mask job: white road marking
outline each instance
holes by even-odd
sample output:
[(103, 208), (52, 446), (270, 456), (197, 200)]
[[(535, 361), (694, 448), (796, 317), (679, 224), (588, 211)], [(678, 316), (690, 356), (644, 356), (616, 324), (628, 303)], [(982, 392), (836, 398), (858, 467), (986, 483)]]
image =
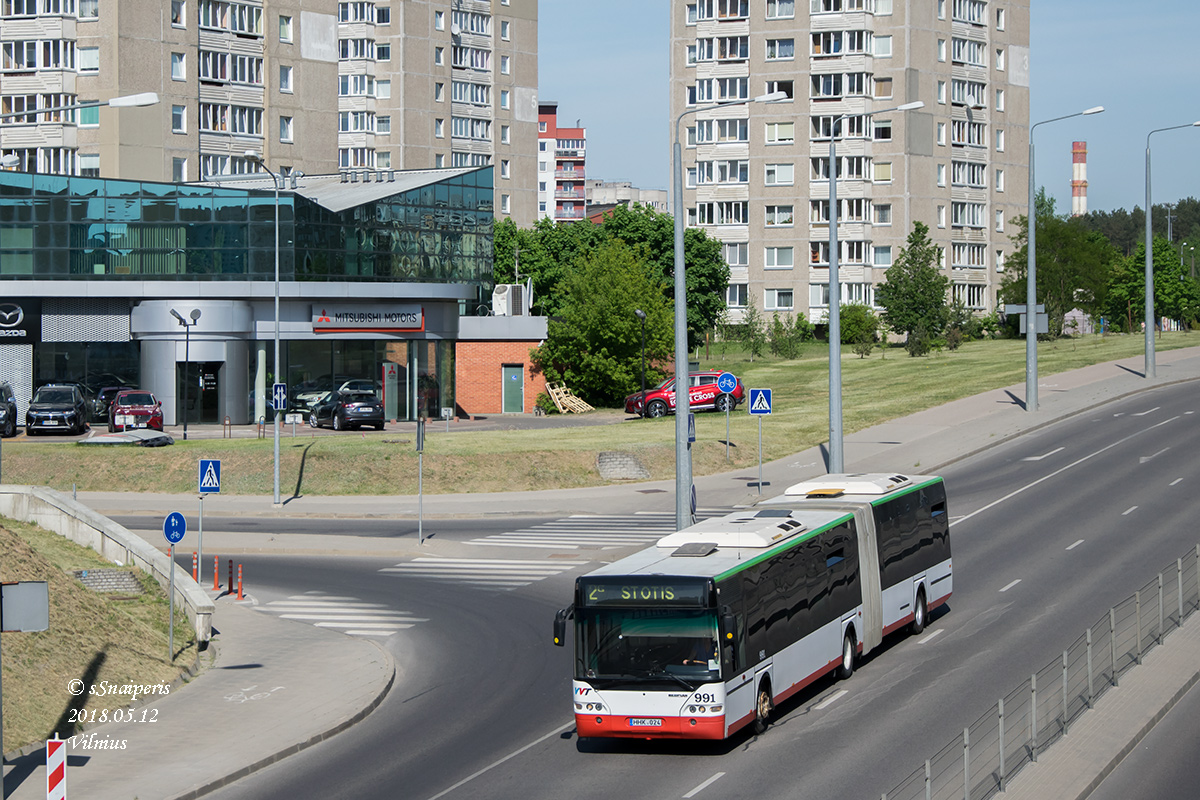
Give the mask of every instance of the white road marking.
[(1051, 451), (1042, 455), (1023, 458), (1022, 461), (1033, 462), (1040, 461), (1047, 457), (1055, 454), (1065, 449), (1065, 447), (1059, 447)]
[(1177, 479), (1170, 483), (1169, 486), (1174, 486), (1181, 482), (1184, 479), (1180, 478), (1177, 478)]
[(438, 800), (448, 794), (531, 748), (552, 737), (558, 735), (575, 725), (575, 720), (571, 721), (563, 725), (492, 763), (428, 799), (429, 800)]
[(943, 633), (943, 629), (939, 629), (930, 633), (924, 637), (918, 640), (917, 644), (923, 644), (927, 643), (932, 640), (936, 637)]
[(686, 798), (691, 798), (725, 775), (725, 772), (718, 772), (708, 779), (681, 797)]
[(1002, 593), (1006, 592), (1010, 589), (1014, 587), (1021, 582), (1021, 579), (1016, 579), (998, 591)]
[(1171, 448), (1163, 448), (1163, 449), (1152, 455), (1147, 457), (1141, 457), (1138, 462), (1143, 464), (1168, 451)]
[(1115, 417), (1120, 417), (1124, 415), (1124, 412), (1119, 412), (1112, 415)]
[(1136, 413), (1132, 413), (1131, 416), (1139, 417), (1147, 415), (1156, 411), (1160, 409), (1160, 407), (1155, 407), (1147, 411)]
[(1122, 516), (1128, 515), (1138, 508), (1138, 506), (1134, 505), (1122, 513)]
[(821, 710), (827, 707), (848, 693), (848, 690), (843, 689), (830, 696), (815, 706), (815, 710)]
[(1080, 539), (1065, 548), (1066, 552), (1072, 550), (1084, 542), (1084, 539)]
[(966, 515), (960, 520), (959, 524), (1000, 504), (1062, 473), (1106, 452), (1111, 449), (1141, 434), (1174, 421), (1180, 417), (1176, 416), (1155, 424), (1146, 429), (1134, 433), (1095, 451), (1036, 480)]

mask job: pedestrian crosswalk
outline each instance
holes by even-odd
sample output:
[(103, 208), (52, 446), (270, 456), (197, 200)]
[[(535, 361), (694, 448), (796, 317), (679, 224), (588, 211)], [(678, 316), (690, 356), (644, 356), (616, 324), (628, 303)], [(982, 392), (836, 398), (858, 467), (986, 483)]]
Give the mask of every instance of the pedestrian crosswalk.
[(405, 611), (393, 610), (382, 604), (365, 602), (356, 597), (327, 595), (322, 592), (309, 592), (270, 602), (256, 608), (261, 611), (274, 614), (281, 618), (294, 620), (356, 636), (390, 636), (399, 631), (430, 620), (416, 617)]
[[(596, 549), (603, 550), (629, 546), (643, 547), (651, 545), (661, 538), (676, 531), (674, 512), (639, 512), (634, 514), (614, 515), (576, 515), (513, 531), (467, 540), (465, 544), (478, 546), (542, 548), (560, 550)], [(728, 514), (728, 509), (699, 509), (697, 516), (701, 519)]]
[(465, 558), (432, 557), (420, 557), (378, 570), (382, 573), (428, 580), (469, 585), (477, 588), (507, 591), (583, 566), (586, 562), (579, 561), (554, 563), (542, 560), (473, 559)]

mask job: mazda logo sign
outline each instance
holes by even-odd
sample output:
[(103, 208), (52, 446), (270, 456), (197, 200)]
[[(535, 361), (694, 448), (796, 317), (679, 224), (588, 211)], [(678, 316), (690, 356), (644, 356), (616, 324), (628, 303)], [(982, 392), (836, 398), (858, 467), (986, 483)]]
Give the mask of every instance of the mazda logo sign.
[(17, 328), (23, 321), (23, 309), (18, 305), (11, 303), (0, 304), (0, 328)]

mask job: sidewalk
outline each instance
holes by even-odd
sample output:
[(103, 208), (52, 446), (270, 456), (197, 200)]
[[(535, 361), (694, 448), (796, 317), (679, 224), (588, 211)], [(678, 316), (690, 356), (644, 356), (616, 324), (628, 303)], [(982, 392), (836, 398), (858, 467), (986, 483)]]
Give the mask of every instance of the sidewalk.
[[(391, 657), (377, 644), (258, 613), (226, 597), (217, 599), (213, 664), (198, 677), (145, 707), (158, 710), (157, 722), (109, 724), (86, 730), (97, 740), (125, 740), (125, 749), (71, 749), (67, 781), (72, 794), (94, 800), (198, 797), (348, 727), (372, 711), (399, 677)], [(1141, 378), (1141, 357), (1046, 377), (1040, 382), (1041, 408), (1031, 414), (1021, 407), (1024, 385), (998, 390), (905, 417), (847, 437), (844, 448), (847, 471), (888, 470), (934, 473), (951, 463), (1015, 436), (1082, 412), (1115, 398), (1176, 382), (1200, 379), (1200, 347), (1159, 353), (1156, 380)], [(1006, 796), (1068, 800), (1085, 796), (1092, 779), (1112, 767), (1197, 676), (1200, 648), (1200, 621), (1194, 620), (1172, 636), (1074, 726), (1070, 735), (1017, 776)], [(550, 514), (674, 511), (674, 482), (663, 481), (558, 491), (425, 496), (422, 501), (425, 518), (539, 513)], [(298, 497), (275, 509), (270, 498), (221, 495), (205, 500), (205, 515), (416, 519), (417, 497)], [(327, 552), (417, 553), (415, 538), (236, 535), (262, 552), (306, 552), (303, 548), (327, 548)], [(78, 500), (107, 515), (156, 514), (195, 509), (196, 495), (142, 495), (80, 492)], [(695, 479), (700, 507), (751, 504), (759, 499), (756, 468)], [(824, 473), (824, 450), (813, 448), (763, 466), (764, 497), (777, 494), (792, 483)], [(7, 790), (17, 800), (45, 797), (44, 748), (5, 764)], [(419, 552), (449, 554), (453, 543), (430, 540)], [(206, 546), (221, 547), (215, 531)]]

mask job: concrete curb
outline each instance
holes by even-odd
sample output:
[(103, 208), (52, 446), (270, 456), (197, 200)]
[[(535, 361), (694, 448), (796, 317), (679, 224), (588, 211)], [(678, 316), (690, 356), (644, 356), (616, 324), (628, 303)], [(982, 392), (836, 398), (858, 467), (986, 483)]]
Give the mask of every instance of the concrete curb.
[(391, 665), (391, 673), (386, 683), (373, 700), (355, 714), (325, 731), (315, 734), (304, 741), (291, 745), (253, 763), (187, 792), (174, 796), (169, 800), (193, 800), (213, 792), (247, 776), (322, 742), (346, 730), (366, 718), (379, 706), (396, 683), (396, 663), (387, 651), (376, 642), (371, 642), (383, 655), (387, 663)]

